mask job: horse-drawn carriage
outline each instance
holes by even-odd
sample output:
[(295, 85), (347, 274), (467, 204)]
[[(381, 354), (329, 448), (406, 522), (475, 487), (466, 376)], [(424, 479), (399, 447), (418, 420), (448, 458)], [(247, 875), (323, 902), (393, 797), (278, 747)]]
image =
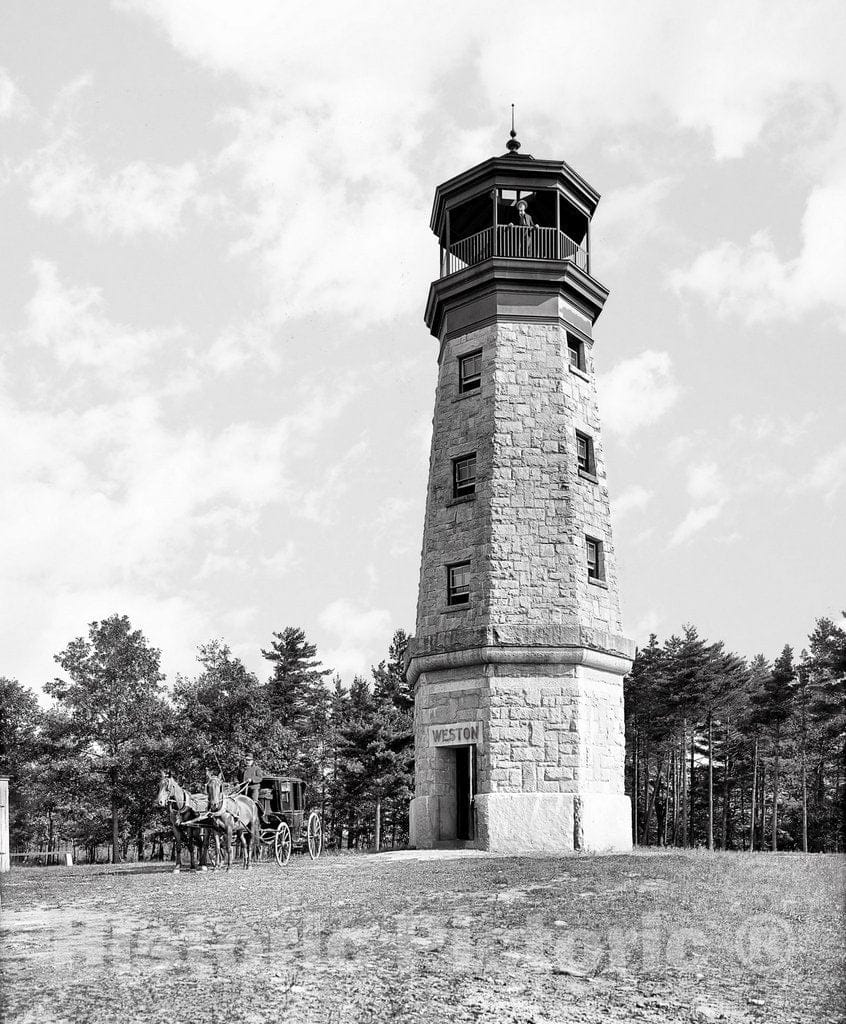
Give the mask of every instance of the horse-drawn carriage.
[(306, 785), (301, 779), (283, 776), (263, 776), (258, 791), (261, 847), (272, 846), (276, 861), (281, 866), (287, 863), (293, 849), (300, 850), (307, 849), (312, 860), (319, 858), (323, 848), (323, 829), (320, 814), (315, 810), (306, 808)]
[(232, 842), (237, 837), (241, 843), (247, 868), (253, 856), (259, 858), (265, 849), (271, 850), (279, 866), (287, 864), (293, 850), (307, 850), (312, 860), (317, 859), (323, 850), (323, 828), (320, 812), (307, 806), (305, 781), (287, 776), (263, 776), (258, 787), (251, 786), (253, 792), (258, 789), (257, 800), (244, 795), (245, 786), (233, 787), (226, 785), (220, 776), (209, 775), (205, 794), (191, 794), (181, 788), (169, 774), (163, 772), (156, 802), (159, 807), (167, 807), (176, 842), (177, 872), (180, 866), (182, 841), (187, 840), (192, 869), (194, 865), (194, 845), (199, 846), (199, 865), (217, 867), (220, 856), (220, 837), (224, 837), (227, 869), (231, 865)]

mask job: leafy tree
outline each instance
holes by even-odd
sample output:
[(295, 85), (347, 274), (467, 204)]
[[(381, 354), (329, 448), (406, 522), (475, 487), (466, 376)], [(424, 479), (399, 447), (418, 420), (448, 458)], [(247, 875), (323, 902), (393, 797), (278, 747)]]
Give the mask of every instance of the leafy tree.
[(129, 779), (139, 768), (135, 757), (140, 746), (161, 720), (165, 709), (161, 699), (163, 677), (160, 671), (160, 651), (150, 647), (141, 630), (133, 630), (127, 616), (115, 614), (106, 620), (90, 623), (88, 638), (76, 638), (55, 659), (69, 679), (56, 678), (44, 688), (55, 698), (65, 718), (66, 738), (77, 745), (78, 753), (89, 758), (94, 770), (102, 777), (109, 798), (113, 860), (119, 860), (121, 847), (121, 798)]
[(179, 677), (174, 686), (172, 699), (180, 732), (170, 756), (171, 768), (186, 782), (202, 779), (205, 768), (219, 769), (229, 778), (233, 778), (245, 755), (250, 751), (262, 756), (266, 736), (265, 691), (255, 674), (247, 670), (242, 661), (233, 655), (228, 645), (218, 640), (213, 640), (199, 647), (198, 659), (203, 671), (194, 681)]
[(9, 775), (10, 813), (10, 836), (16, 839), (25, 838), (26, 822), (32, 814), (35, 765), (39, 750), (39, 728), (44, 717), (34, 693), (14, 679), (0, 677), (0, 774)]

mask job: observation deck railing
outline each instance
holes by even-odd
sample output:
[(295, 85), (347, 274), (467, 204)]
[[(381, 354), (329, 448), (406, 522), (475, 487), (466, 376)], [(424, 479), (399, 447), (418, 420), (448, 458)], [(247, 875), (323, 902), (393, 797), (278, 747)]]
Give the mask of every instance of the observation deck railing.
[(527, 227), (516, 225), (498, 225), (489, 227), (454, 243), (444, 253), (440, 277), (445, 277), (495, 256), (510, 258), (549, 260), (572, 260), (581, 270), (588, 271), (588, 252), (563, 232), (553, 227)]

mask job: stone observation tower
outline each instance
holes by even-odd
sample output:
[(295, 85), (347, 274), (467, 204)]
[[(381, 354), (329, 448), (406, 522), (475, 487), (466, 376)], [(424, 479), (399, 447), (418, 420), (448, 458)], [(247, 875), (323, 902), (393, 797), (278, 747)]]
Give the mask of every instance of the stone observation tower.
[(590, 222), (600, 196), (567, 163), (524, 155), (512, 129), (507, 155), (487, 160), (437, 187), (430, 224), (440, 243), (440, 277), (431, 286), (424, 318), (440, 348), (415, 638), (410, 647), (408, 672), (415, 689), (416, 786), (411, 806), (411, 843), (418, 847), (465, 843), (489, 850), (510, 851), (630, 848), (630, 801), (624, 794), (623, 676), (630, 668), (634, 645), (623, 637), (592, 355), (593, 328), (609, 293), (591, 272)]

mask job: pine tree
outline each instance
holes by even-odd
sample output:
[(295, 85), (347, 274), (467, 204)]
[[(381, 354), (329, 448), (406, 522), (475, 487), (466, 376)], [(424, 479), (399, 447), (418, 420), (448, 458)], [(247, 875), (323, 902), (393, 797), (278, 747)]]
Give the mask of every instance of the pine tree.
[(378, 741), (382, 751), (380, 764), (381, 768), (380, 805), (377, 811), (377, 825), (379, 825), (383, 807), (389, 811), (392, 830), (392, 846), (396, 841), (397, 831), (407, 834), (407, 806), (413, 790), (414, 758), (413, 714), (414, 698), (405, 670), (405, 654), (410, 638), (402, 629), (395, 631), (389, 650), (388, 658), (372, 669), (374, 704), (380, 727)]
[(346, 819), (349, 846), (358, 845), (360, 839), (368, 834), (371, 815), (380, 786), (378, 759), (381, 753), (380, 730), (376, 703), (367, 681), (357, 675), (352, 682), (344, 709), (344, 717), (339, 729), (339, 795)]
[(824, 617), (817, 620), (809, 639), (809, 654), (807, 665), (810, 676), (810, 729), (814, 751), (812, 774), (815, 827), (818, 831), (817, 845), (823, 848), (834, 846), (838, 850), (846, 841), (846, 780), (843, 769), (846, 759), (846, 631), (830, 619)]
[[(771, 666), (763, 654), (758, 654), (753, 659), (749, 667), (739, 718), (739, 727), (750, 748), (751, 779), (750, 806), (749, 851), (754, 853), (756, 833), (759, 839), (759, 847), (763, 850), (764, 840), (764, 819), (758, 812), (762, 792), (761, 773), (761, 766), (763, 727), (761, 708), (763, 689), (771, 674)], [(760, 819), (760, 831), (756, 830)]]
[(333, 671), (322, 668), (315, 645), (308, 642), (302, 629), (287, 626), (281, 633), (274, 633), (270, 650), (262, 650), (262, 656), (272, 663), (273, 671), (265, 687), (265, 703), (263, 721), (267, 730), (267, 756), (272, 759), (274, 772), (301, 775), (318, 794), (323, 792), (326, 766), (326, 735), (330, 696), (324, 681)]
[(340, 846), (343, 827), (339, 822), (339, 812), (344, 800), (341, 745), (342, 739), (341, 732), (348, 715), (349, 692), (344, 686), (339, 675), (333, 679), (333, 688), (331, 692), (327, 728), (327, 767), (322, 805), (324, 817), (329, 809), (328, 830), (331, 842), (335, 845)]
[(774, 747), (773, 782), (772, 831), (771, 843), (774, 853), (778, 848), (779, 762), (783, 729), (793, 710), (795, 669), (793, 663), (793, 649), (786, 645), (774, 663), (772, 670), (764, 680), (762, 689), (757, 698), (757, 702), (763, 724), (771, 731)]
[(803, 650), (800, 664), (797, 668), (797, 675), (795, 688), (796, 694), (796, 703), (798, 707), (798, 725), (800, 756), (802, 823), (802, 849), (804, 853), (808, 853), (808, 810), (807, 777), (807, 758), (810, 696), (810, 672), (808, 664), (808, 652)]
[[(668, 701), (671, 719), (681, 723), (683, 737), (690, 727), (689, 776), (687, 811), (689, 830), (684, 844), (694, 846), (696, 842), (695, 795), (697, 732), (707, 718), (707, 710), (713, 688), (717, 664), (714, 648), (701, 638), (693, 625), (685, 625), (681, 638), (671, 637), (665, 645), (666, 660), (665, 669), (668, 679)], [(683, 770), (686, 751), (683, 750)]]
[[(664, 719), (654, 712), (665, 700), (666, 675), (663, 670), (666, 654), (660, 647), (656, 635), (652, 634), (647, 645), (638, 651), (631, 670), (624, 680), (624, 701), (628, 747), (631, 752), (631, 786), (633, 819), (632, 826), (634, 843), (647, 842), (652, 803), (649, 796), (649, 767), (653, 743), (663, 736), (665, 731)], [(640, 813), (640, 786), (644, 786), (643, 814)]]

